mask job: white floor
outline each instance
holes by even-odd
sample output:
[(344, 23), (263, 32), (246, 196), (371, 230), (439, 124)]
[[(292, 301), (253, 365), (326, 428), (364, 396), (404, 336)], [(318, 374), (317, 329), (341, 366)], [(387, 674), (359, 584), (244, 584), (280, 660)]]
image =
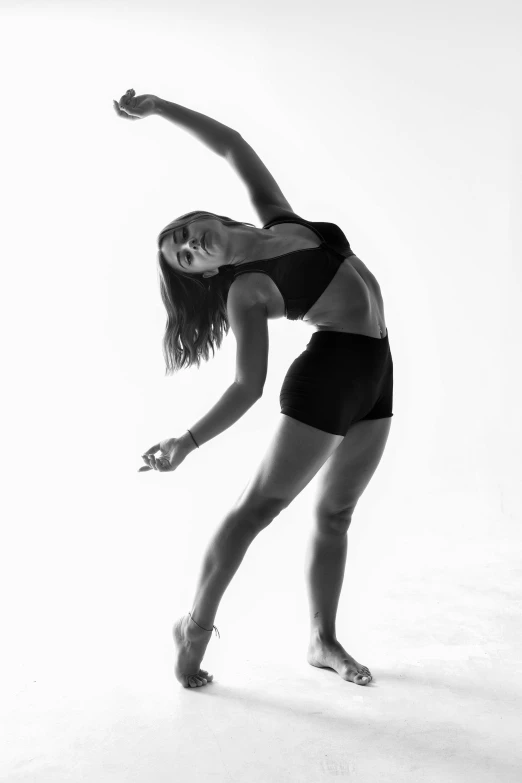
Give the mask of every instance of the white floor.
[[(520, 783), (522, 772), (520, 744), (522, 707), (520, 522), (502, 514), (476, 510), (461, 497), (450, 505), (419, 497), (381, 521), (370, 520), (367, 505), (353, 522), (337, 632), (346, 648), (372, 671), (375, 681), (367, 688), (344, 682), (332, 671), (315, 669), (306, 663), (307, 609), (301, 570), (306, 536), (295, 538), (299, 520), (288, 513), (256, 540), (224, 598), (216, 622), (222, 638), (212, 637), (204, 664), (216, 677), (213, 683), (197, 690), (183, 690), (173, 678), (170, 621), (188, 609), (192, 586), (186, 588), (187, 604), (165, 595), (158, 601), (151, 546), (140, 553), (138, 531), (129, 531), (132, 546), (121, 545), (121, 567), (95, 570), (90, 588), (71, 605), (63, 581), (46, 592), (46, 610), (34, 594), (41, 621), (13, 612), (4, 660), (1, 707), (3, 745), (0, 780), (6, 783), (130, 783), (283, 782), (317, 783), (334, 779), (356, 781)], [(185, 554), (195, 564), (199, 563), (204, 541)], [(179, 569), (173, 556), (173, 584)], [(135, 569), (140, 559), (149, 568)]]

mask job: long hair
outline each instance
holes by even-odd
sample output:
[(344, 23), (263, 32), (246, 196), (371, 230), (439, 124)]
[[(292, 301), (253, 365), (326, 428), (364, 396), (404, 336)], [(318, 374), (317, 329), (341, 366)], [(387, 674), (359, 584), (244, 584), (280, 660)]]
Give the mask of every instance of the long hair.
[(184, 367), (189, 368), (193, 365), (200, 367), (201, 360), (209, 361), (211, 351), (215, 356), (215, 349), (219, 349), (230, 328), (226, 305), (235, 267), (228, 264), (220, 267), (218, 275), (205, 278), (198, 274), (189, 274), (177, 269), (175, 270), (168, 264), (161, 250), (161, 243), (169, 233), (203, 216), (211, 217), (219, 220), (226, 225), (254, 225), (205, 211), (193, 211), (180, 216), (167, 225), (160, 233), (157, 240), (158, 248), (157, 258), (161, 298), (167, 311), (167, 321), (162, 343), (163, 353), (166, 364), (166, 375), (172, 375)]

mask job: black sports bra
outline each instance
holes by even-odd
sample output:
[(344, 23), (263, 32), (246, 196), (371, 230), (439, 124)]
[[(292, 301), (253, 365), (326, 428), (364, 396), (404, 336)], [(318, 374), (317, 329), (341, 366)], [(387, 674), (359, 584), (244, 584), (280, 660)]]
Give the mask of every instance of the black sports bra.
[(285, 317), (291, 320), (302, 319), (324, 291), (335, 275), (343, 261), (354, 254), (344, 233), (336, 224), (324, 222), (310, 222), (293, 213), (286, 211), (281, 218), (273, 219), (262, 228), (266, 229), (279, 223), (297, 223), (313, 229), (322, 242), (316, 247), (293, 251), (272, 258), (243, 263), (233, 276), (235, 280), (238, 275), (248, 272), (260, 272), (268, 275), (274, 281), (282, 295), (285, 305)]

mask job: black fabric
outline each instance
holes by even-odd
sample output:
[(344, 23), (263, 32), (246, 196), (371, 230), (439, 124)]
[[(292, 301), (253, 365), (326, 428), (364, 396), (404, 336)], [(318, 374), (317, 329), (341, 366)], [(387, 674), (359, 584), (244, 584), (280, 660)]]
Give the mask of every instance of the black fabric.
[(315, 231), (320, 241), (319, 245), (315, 248), (294, 251), (272, 258), (245, 263), (234, 273), (234, 277), (247, 272), (260, 272), (269, 275), (280, 291), (285, 303), (285, 316), (291, 320), (302, 319), (328, 286), (344, 259), (354, 254), (344, 233), (336, 224), (325, 222), (310, 222), (293, 213), (287, 212), (280, 217), (273, 219), (262, 228), (266, 229), (279, 223), (294, 223), (303, 225)]
[(282, 413), (323, 431), (344, 436), (352, 425), (356, 422), (393, 416), (393, 362), (387, 332), (384, 338), (376, 338), (365, 335), (332, 331), (316, 331), (305, 349), (291, 364), (284, 379), (280, 393), (280, 404)]

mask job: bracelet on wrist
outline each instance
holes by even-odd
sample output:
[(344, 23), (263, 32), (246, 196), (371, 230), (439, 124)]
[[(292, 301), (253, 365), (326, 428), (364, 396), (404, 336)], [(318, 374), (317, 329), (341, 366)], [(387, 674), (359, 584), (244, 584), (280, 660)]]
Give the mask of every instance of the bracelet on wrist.
[(195, 439), (190, 430), (187, 430), (191, 436), (192, 439), (197, 448), (199, 448), (199, 447)]

